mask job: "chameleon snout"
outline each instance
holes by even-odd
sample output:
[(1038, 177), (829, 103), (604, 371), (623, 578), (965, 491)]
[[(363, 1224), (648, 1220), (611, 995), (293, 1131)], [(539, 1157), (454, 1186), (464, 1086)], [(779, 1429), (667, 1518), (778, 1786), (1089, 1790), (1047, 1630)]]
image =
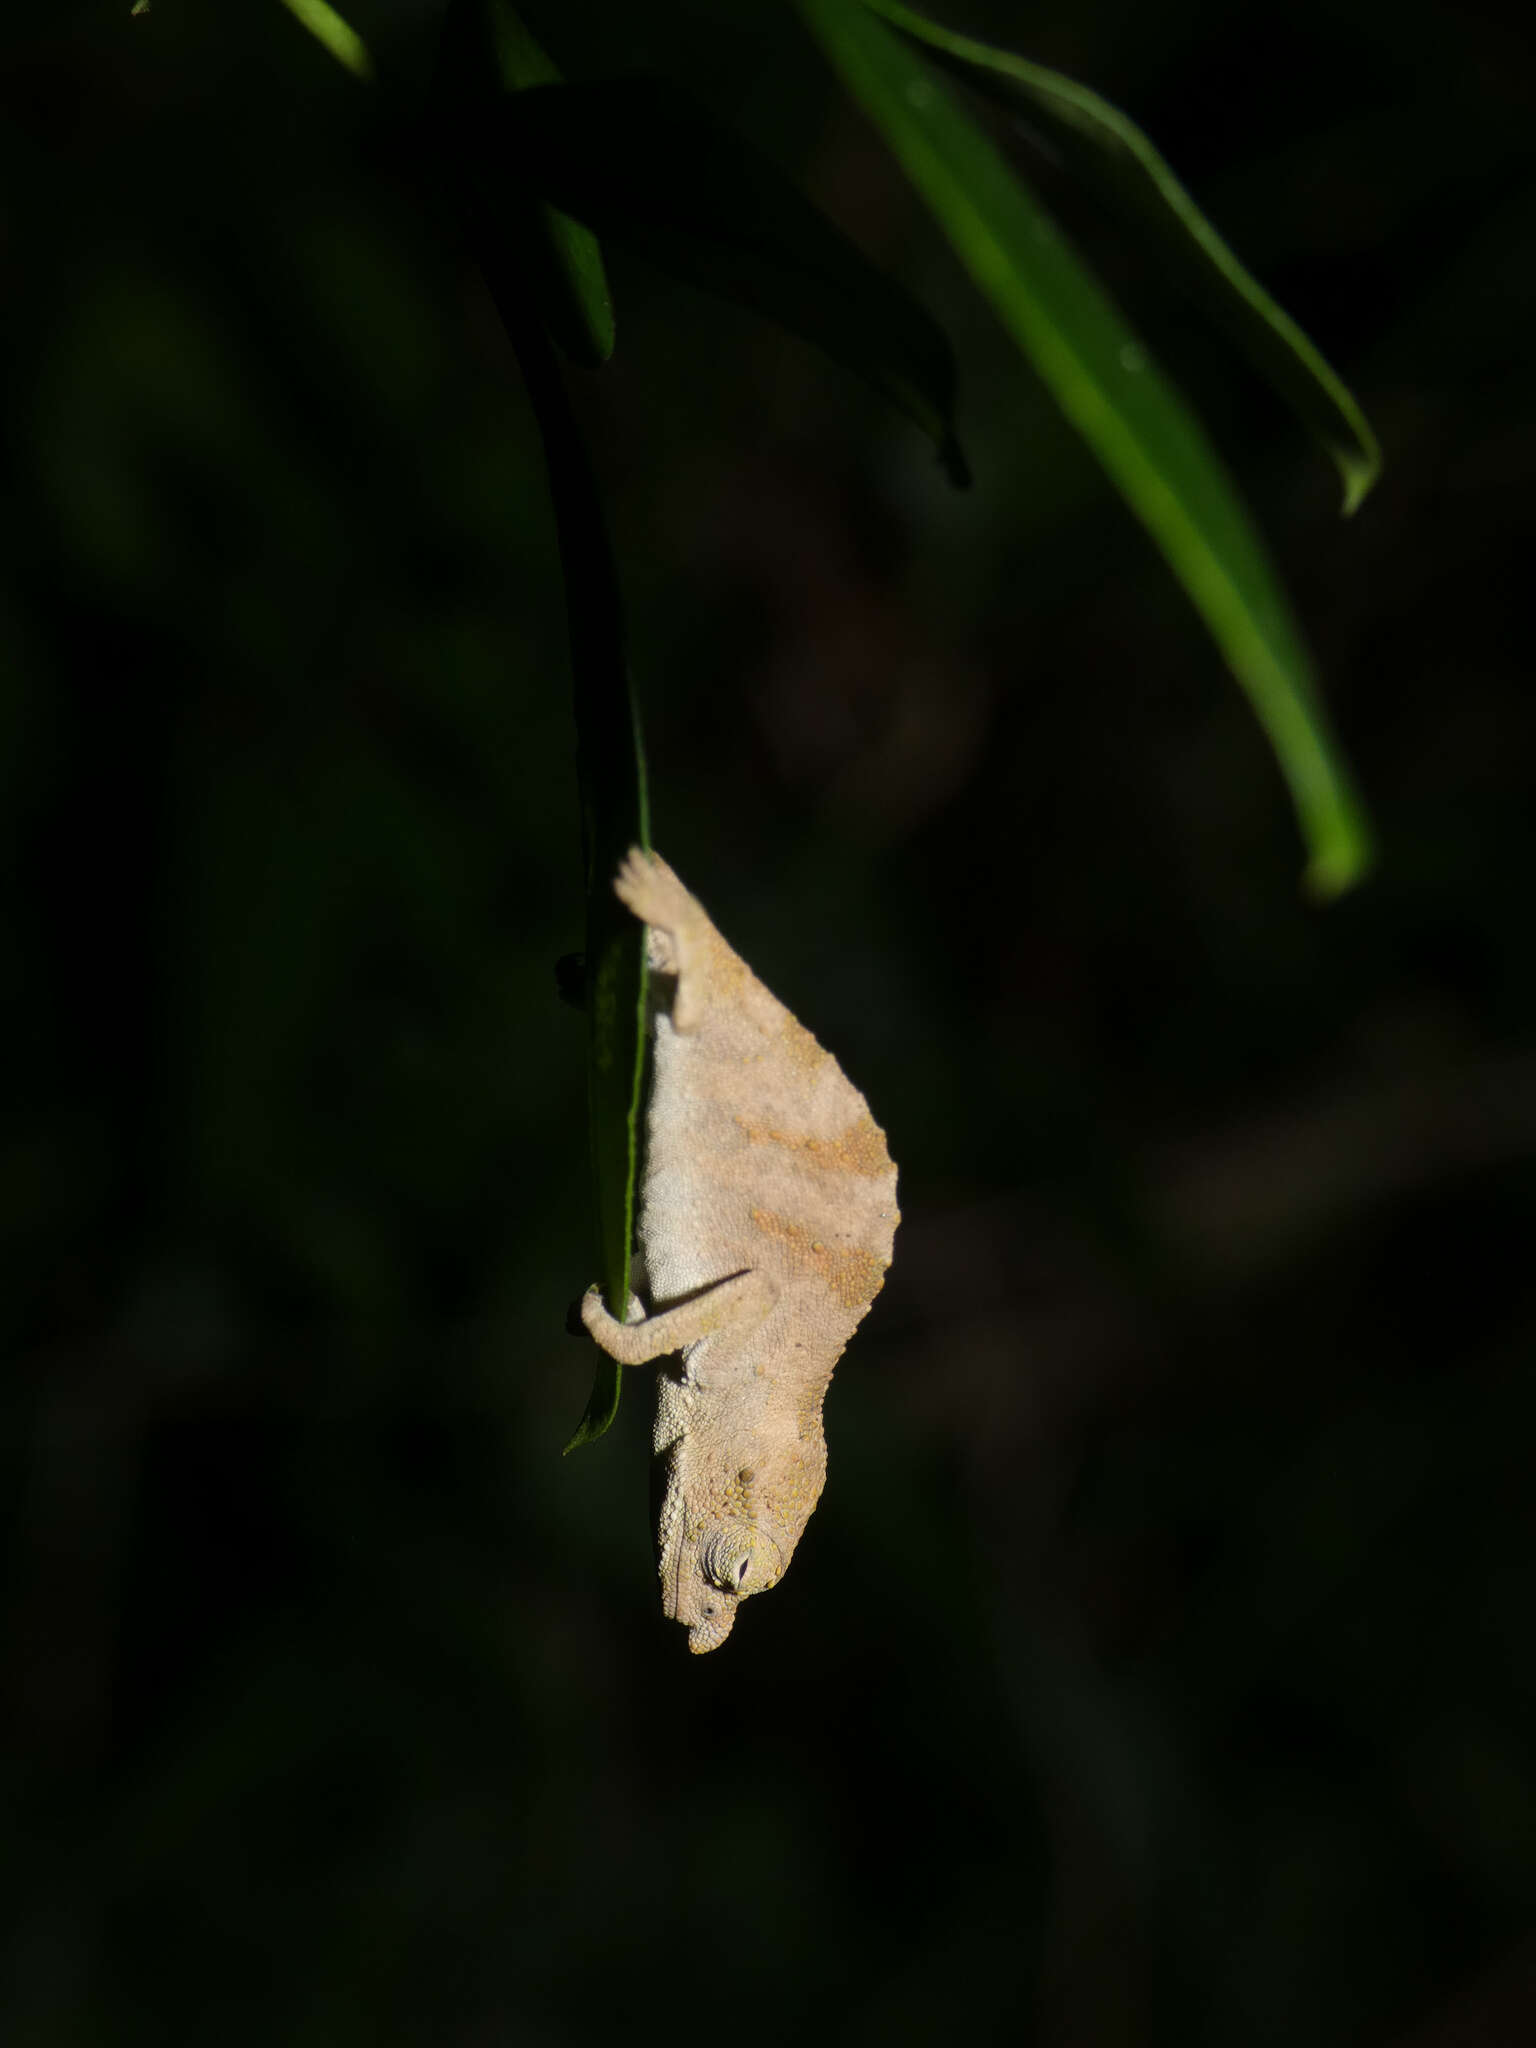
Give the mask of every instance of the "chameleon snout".
[(736, 1614), (735, 1599), (723, 1598), (716, 1603), (706, 1603), (702, 1609), (700, 1618), (689, 1627), (688, 1647), (691, 1654), (704, 1654), (718, 1647), (730, 1633)]

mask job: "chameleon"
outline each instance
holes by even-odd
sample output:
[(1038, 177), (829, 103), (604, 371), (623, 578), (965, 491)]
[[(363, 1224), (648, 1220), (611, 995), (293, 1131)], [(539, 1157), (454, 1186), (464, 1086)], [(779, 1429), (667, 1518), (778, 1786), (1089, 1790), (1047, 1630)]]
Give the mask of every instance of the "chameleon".
[(885, 1279), (898, 1221), (895, 1166), (866, 1102), (838, 1065), (723, 939), (697, 900), (660, 856), (631, 848), (612, 883), (619, 899), (646, 928), (650, 1068), (635, 1249), (636, 1294), (620, 1322), (594, 1285), (581, 1302), (581, 1321), (603, 1350), (624, 1366), (659, 1362), (653, 1446), (658, 1464), (656, 1551), (664, 1614), (687, 1628), (689, 1651), (705, 1654), (725, 1642), (742, 1601), (780, 1582), (823, 1490), (827, 1466), (822, 1411), (833, 1368)]

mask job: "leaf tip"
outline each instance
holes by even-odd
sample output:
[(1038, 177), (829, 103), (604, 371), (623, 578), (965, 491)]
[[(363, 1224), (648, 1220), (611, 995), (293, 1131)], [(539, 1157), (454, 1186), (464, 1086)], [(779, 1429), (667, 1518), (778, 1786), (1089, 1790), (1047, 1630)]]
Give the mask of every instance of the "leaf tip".
[(1341, 515), (1346, 518), (1352, 517), (1373, 488), (1380, 474), (1380, 462), (1377, 458), (1368, 461), (1347, 460), (1341, 464), (1343, 483), (1343, 497)]
[(1354, 420), (1355, 433), (1353, 438), (1336, 437), (1329, 444), (1344, 487), (1341, 515), (1346, 518), (1353, 516), (1378, 481), (1382, 467), (1382, 455), (1380, 445), (1369, 425), (1356, 408)]
[(571, 1436), (562, 1448), (562, 1458), (583, 1447), (596, 1442), (606, 1434), (616, 1417), (619, 1390), (616, 1372), (611, 1385), (601, 1370), (586, 1408)]
[(1374, 865), (1374, 850), (1368, 835), (1360, 825), (1353, 824), (1314, 852), (1304, 872), (1302, 885), (1304, 894), (1319, 905), (1332, 902), (1362, 881)]

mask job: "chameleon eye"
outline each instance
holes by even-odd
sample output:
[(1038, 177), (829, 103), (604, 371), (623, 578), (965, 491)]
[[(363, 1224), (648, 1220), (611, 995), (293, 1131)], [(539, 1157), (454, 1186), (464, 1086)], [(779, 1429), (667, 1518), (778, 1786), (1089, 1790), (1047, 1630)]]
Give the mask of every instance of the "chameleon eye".
[(714, 1529), (701, 1544), (699, 1558), (701, 1570), (708, 1581), (726, 1592), (737, 1592), (750, 1567), (752, 1559), (752, 1539), (747, 1531), (728, 1529)]

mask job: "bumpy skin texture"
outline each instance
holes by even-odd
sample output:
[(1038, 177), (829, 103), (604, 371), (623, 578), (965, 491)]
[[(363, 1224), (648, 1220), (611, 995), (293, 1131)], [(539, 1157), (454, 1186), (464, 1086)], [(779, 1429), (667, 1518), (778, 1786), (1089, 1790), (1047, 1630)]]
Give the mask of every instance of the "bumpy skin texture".
[(624, 1364), (661, 1360), (654, 1443), (664, 1483), (656, 1540), (664, 1611), (688, 1627), (691, 1651), (713, 1650), (730, 1632), (740, 1602), (781, 1578), (820, 1495), (827, 1468), (821, 1406), (834, 1366), (885, 1278), (897, 1223), (896, 1172), (867, 1104), (833, 1060), (738, 958), (664, 860), (635, 849), (626, 857), (613, 886), (647, 928), (655, 1032), (637, 1243), (646, 1304), (618, 1323), (592, 1288), (582, 1303), (583, 1322), (604, 1350)]

